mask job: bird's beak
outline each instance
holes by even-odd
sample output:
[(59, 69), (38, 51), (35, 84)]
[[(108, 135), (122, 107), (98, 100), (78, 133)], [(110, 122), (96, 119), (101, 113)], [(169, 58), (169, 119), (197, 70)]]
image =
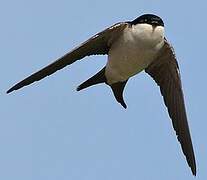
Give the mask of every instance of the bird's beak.
[(152, 27), (153, 33), (154, 31), (157, 26), (157, 24), (152, 24)]

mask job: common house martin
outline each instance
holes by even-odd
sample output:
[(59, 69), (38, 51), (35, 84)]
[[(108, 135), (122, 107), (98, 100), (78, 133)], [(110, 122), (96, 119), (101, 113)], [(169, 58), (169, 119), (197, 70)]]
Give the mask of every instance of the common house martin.
[(96, 74), (78, 86), (76, 91), (79, 91), (95, 84), (104, 83), (110, 86), (117, 101), (125, 108), (128, 108), (123, 98), (123, 94), (124, 88), (129, 78), (144, 70), (148, 74), (152, 77), (159, 87), (170, 117), (178, 139), (181, 144), (182, 150), (192, 171), (193, 175), (196, 175), (196, 165), (193, 147), (188, 124), (180, 76), (179, 68), (173, 48), (164, 36), (164, 21), (159, 17), (152, 14), (145, 14), (131, 21), (117, 23), (110, 27), (98, 33), (71, 51), (47, 66), (18, 83), (8, 90), (7, 93), (17, 90), (32, 83), (52, 74), (68, 65), (82, 59), (86, 56), (95, 55), (108, 55), (108, 59), (106, 65)]

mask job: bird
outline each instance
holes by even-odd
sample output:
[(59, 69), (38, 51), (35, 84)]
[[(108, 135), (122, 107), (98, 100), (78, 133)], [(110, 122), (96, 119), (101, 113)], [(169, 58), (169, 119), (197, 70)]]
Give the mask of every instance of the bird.
[(159, 87), (164, 100), (164, 104), (166, 105), (170, 119), (172, 120), (172, 124), (175, 131), (182, 150), (186, 158), (188, 164), (191, 169), (193, 175), (196, 176), (196, 163), (190, 132), (188, 124), (183, 92), (182, 87), (179, 68), (174, 49), (165, 36), (164, 23), (160, 17), (154, 14), (144, 14), (131, 21), (126, 21), (117, 23), (96, 34), (63, 56), (52, 63), (31, 75), (10, 88), (7, 93), (17, 90), (34, 82), (38, 81), (75, 62), (82, 59), (87, 56), (94, 55), (108, 55), (106, 64), (100, 71), (77, 87), (77, 91), (79, 91), (97, 84), (104, 83), (111, 88), (115, 98), (124, 108), (128, 108), (123, 97), (123, 91), (129, 79), (144, 70), (156, 83)]

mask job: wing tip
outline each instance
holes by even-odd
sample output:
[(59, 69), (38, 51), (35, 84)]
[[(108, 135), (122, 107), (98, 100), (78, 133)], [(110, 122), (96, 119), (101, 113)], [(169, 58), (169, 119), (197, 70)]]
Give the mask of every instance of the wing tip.
[(79, 85), (76, 89), (76, 91), (78, 91), (82, 90), (82, 89)]
[(12, 87), (8, 90), (5, 92), (8, 94), (23, 87), (23, 86), (20, 85), (20, 83), (18, 83)]
[(193, 165), (190, 166), (192, 173), (196, 178), (197, 173), (195, 161), (194, 161)]
[(192, 173), (196, 178), (196, 172), (197, 174), (196, 170), (197, 169), (192, 169)]
[(7, 93), (5, 94), (8, 94), (15, 90), (13, 87), (11, 88), (5, 92)]

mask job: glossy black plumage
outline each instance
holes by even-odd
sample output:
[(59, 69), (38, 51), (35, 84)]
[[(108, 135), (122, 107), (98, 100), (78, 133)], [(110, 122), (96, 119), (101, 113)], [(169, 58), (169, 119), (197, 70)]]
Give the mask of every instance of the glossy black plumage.
[(143, 14), (145, 15), (140, 16), (134, 20), (130, 22), (130, 23), (134, 25), (144, 23), (150, 24), (154, 26), (163, 26), (164, 28), (164, 23), (162, 19), (160, 17), (153, 14)]
[[(176, 132), (178, 139), (181, 144), (182, 150), (186, 157), (188, 163), (191, 168), (193, 174), (196, 175), (196, 163), (187, 120), (187, 118), (184, 101), (178, 65), (178, 64), (173, 50), (165, 38), (163, 47), (160, 51), (157, 57), (145, 70), (156, 82), (160, 87), (161, 93), (164, 99), (165, 105), (167, 106), (169, 115), (172, 121), (173, 126)], [(59, 59), (35, 73), (21, 81), (8, 90), (7, 93), (17, 90), (32, 83), (52, 74), (68, 65), (69, 65), (87, 56), (94, 55), (99, 55), (108, 54), (112, 44), (121, 36), (126, 27), (131, 27), (133, 25), (145, 23), (150, 24), (154, 27), (159, 26), (163, 26), (164, 28), (164, 23), (161, 18), (155, 15), (150, 14), (146, 14), (139, 17), (132, 21), (126, 22), (118, 23), (95, 35), (88, 40)], [(107, 80), (105, 78), (105, 67), (103, 69), (83, 83), (77, 88), (78, 92), (80, 90), (99, 83), (106, 83), (107, 85)], [(118, 82), (111, 85), (112, 90), (117, 101), (125, 108), (127, 107), (126, 103), (124, 102), (123, 95), (124, 88), (127, 82), (126, 80), (122, 82)]]

